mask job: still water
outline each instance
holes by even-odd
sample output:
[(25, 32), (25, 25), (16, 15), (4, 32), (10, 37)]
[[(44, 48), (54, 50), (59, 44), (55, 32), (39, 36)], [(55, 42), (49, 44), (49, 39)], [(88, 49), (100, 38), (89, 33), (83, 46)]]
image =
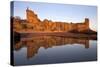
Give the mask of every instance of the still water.
[(68, 38), (63, 37), (47, 36), (33, 36), (35, 37), (20, 38), (20, 41), (14, 44), (14, 65), (26, 65), (41, 64), (59, 63), (73, 62), (88, 61), (95, 61), (97, 58), (97, 40), (86, 40), (82, 39)]

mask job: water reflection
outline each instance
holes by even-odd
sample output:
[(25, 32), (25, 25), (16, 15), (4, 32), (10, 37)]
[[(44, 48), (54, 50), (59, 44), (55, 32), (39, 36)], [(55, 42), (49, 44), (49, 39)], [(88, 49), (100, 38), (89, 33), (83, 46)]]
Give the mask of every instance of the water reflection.
[(50, 36), (41, 36), (37, 37), (39, 36), (33, 36), (35, 37), (27, 38), (21, 38), (19, 42), (17, 43), (15, 43), (14, 48), (15, 51), (19, 51), (21, 48), (26, 47), (27, 49), (27, 59), (34, 57), (38, 52), (39, 48), (41, 47), (45, 48), (45, 49), (54, 47), (55, 46), (71, 45), (75, 45), (76, 44), (81, 45), (86, 49), (90, 48), (89, 47), (89, 40), (83, 39), (69, 38), (62, 37)]

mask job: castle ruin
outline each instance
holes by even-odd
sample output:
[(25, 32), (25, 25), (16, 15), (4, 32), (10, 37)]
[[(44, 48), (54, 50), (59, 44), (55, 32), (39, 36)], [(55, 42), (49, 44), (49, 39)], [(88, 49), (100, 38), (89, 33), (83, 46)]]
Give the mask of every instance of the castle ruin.
[(55, 21), (56, 22), (50, 21), (52, 20), (45, 19), (42, 21), (38, 18), (37, 14), (33, 13), (35, 12), (27, 8), (26, 11), (26, 19), (22, 20), (21, 18), (18, 22), (18, 19), (14, 18), (14, 22), (13, 20), (14, 24), (14, 30), (17, 31), (29, 31), (33, 32), (31, 31), (36, 32), (63, 32), (76, 31), (81, 32), (89, 29), (89, 19), (88, 18), (84, 18), (86, 19), (82, 22), (78, 23), (74, 23), (70, 22), (72, 23), (63, 22), (59, 22)]

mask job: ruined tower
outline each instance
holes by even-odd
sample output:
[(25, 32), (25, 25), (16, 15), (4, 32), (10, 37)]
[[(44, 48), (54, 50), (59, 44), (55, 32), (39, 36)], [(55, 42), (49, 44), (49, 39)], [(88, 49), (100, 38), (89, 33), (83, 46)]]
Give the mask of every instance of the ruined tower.
[(38, 23), (39, 21), (38, 16), (37, 18), (37, 14), (36, 14), (31, 10), (28, 9), (30, 8), (27, 8), (26, 13), (26, 17), (28, 22), (33, 23)]
[(87, 18), (86, 17), (84, 22), (86, 26), (87, 31), (89, 28), (89, 19)]

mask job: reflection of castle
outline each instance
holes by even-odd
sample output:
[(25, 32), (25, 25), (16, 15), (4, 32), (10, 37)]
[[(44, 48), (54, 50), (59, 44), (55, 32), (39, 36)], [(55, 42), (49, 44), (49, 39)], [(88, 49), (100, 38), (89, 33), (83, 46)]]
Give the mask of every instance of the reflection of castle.
[(36, 31), (36, 32), (40, 31), (38, 32), (43, 31), (52, 32), (50, 31), (55, 32), (64, 31), (68, 32), (69, 31), (73, 31), (74, 30), (79, 32), (84, 31), (89, 29), (89, 19), (87, 18), (85, 18), (85, 21), (81, 23), (73, 23), (59, 22), (54, 22), (50, 20), (44, 19), (46, 20), (41, 21), (38, 17), (37, 14), (33, 13), (35, 12), (29, 9), (27, 9), (26, 12), (26, 20), (18, 19), (19, 18), (14, 18), (14, 30), (17, 31)]
[(32, 57), (36, 54), (37, 54), (38, 51), (40, 47), (44, 47), (45, 49), (50, 48), (54, 46), (68, 45), (80, 44), (81, 45), (85, 46), (85, 48), (89, 48), (89, 40), (80, 39), (68, 38), (61, 37), (47, 36), (41, 36), (39, 37), (35, 36), (37, 37), (27, 38), (22, 38), (20, 42), (15, 44), (14, 47), (15, 50), (21, 50), (19, 49), (25, 46), (27, 47), (27, 58), (31, 58)]

